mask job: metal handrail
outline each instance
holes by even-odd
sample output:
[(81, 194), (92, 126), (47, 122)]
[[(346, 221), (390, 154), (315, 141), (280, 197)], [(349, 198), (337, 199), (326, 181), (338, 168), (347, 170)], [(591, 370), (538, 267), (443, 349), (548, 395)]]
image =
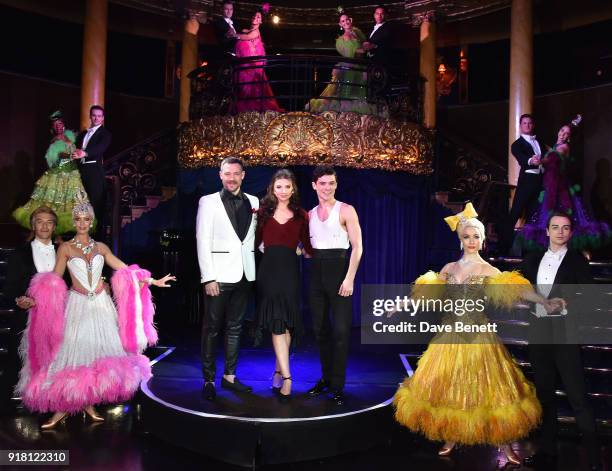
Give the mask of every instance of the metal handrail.
[[(350, 102), (363, 100), (376, 105), (389, 106), (389, 110), (399, 110), (403, 118), (419, 123), (422, 106), (422, 79), (416, 74), (394, 68), (390, 70), (379, 64), (360, 58), (348, 58), (340, 56), (301, 54), (280, 54), (274, 55), (243, 57), (212, 61), (190, 72), (187, 76), (191, 79), (192, 91), (190, 115), (193, 120), (206, 115), (231, 113), (235, 108), (235, 104), (242, 99), (251, 100), (266, 100), (273, 97), (262, 88), (261, 96), (240, 97), (240, 87), (267, 83), (273, 90), (273, 96), (285, 111), (303, 111), (310, 99), (318, 98), (330, 101)], [(336, 96), (332, 95), (320, 96), (321, 90), (332, 82), (355, 91)], [(354, 72), (363, 75), (362, 79), (354, 80), (341, 75), (338, 71)], [(241, 77), (241, 72), (262, 70), (258, 77), (249, 78)]]

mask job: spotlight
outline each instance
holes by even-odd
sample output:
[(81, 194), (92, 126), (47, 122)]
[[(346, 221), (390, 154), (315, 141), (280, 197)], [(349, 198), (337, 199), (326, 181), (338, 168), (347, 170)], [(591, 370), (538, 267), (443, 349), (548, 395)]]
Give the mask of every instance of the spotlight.
[(279, 24), (280, 20), (280, 17), (277, 15), (273, 15), (272, 20), (273, 23), (275, 24)]

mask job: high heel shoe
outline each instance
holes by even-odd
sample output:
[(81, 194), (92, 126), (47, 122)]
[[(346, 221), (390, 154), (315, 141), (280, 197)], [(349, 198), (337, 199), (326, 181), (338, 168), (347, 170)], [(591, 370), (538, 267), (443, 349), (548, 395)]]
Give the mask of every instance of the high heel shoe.
[(67, 417), (67, 413), (62, 413), (62, 414), (57, 417), (57, 418), (53, 419), (54, 416), (55, 418), (55, 413), (50, 420), (45, 423), (41, 425), (41, 429), (44, 430), (48, 430), (54, 428), (58, 423), (62, 421)]
[(503, 451), (507, 459), (508, 463), (516, 466), (520, 466), (522, 463), (520, 458), (516, 454), (510, 445), (505, 445), (499, 448), (501, 449), (499, 450)]
[[(274, 394), (279, 394), (282, 386), (278, 386), (278, 387), (273, 385), (272, 388), (271, 388)], [(274, 376), (276, 375), (280, 375), (282, 379), (282, 375), (281, 371), (276, 370), (273, 375), (272, 380), (274, 385)]]
[(90, 417), (93, 422), (104, 422), (105, 420), (103, 417), (99, 416), (93, 407), (89, 407), (85, 409), (85, 413)]
[[(283, 394), (279, 388), (278, 396), (279, 402), (283, 404), (285, 404), (289, 402), (291, 398), (291, 393), (287, 394)], [(288, 380), (292, 381), (292, 377), (282, 377), (283, 383)]]
[(438, 455), (441, 456), (449, 456), (454, 448), (455, 446), (455, 442), (446, 442), (442, 448), (438, 451)]

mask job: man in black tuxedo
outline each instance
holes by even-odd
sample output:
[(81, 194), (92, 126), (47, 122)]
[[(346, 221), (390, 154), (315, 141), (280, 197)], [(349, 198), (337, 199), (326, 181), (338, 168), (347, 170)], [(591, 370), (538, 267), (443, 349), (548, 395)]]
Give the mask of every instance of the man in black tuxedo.
[[(555, 469), (556, 459), (556, 439), (557, 413), (555, 389), (556, 376), (558, 371), (565, 388), (568, 399), (574, 411), (577, 425), (582, 435), (588, 458), (592, 469), (600, 469), (599, 449), (593, 412), (588, 402), (586, 393), (580, 346), (567, 343), (565, 333), (565, 316), (552, 316), (548, 314), (537, 305), (530, 322), (529, 343), (529, 355), (534, 377), (537, 395), (543, 409), (542, 430), (542, 443), (539, 451), (524, 461), (537, 469)], [(564, 213), (553, 213), (548, 222), (547, 233), (549, 240), (549, 249), (544, 253), (531, 253), (525, 259), (520, 269), (526, 278), (548, 299), (555, 297), (562, 298), (564, 286), (592, 284), (593, 280), (587, 260), (577, 251), (568, 248), (568, 242), (572, 234), (572, 220)], [(561, 334), (561, 338), (555, 339), (556, 334)], [(570, 304), (569, 309), (575, 308)]]
[(396, 58), (393, 45), (393, 37), (391, 25), (387, 20), (387, 14), (384, 6), (377, 6), (374, 11), (374, 15), (375, 25), (370, 33), (368, 41), (363, 43), (363, 48), (367, 53), (368, 57), (375, 63), (385, 66), (388, 70), (389, 75)]
[(8, 404), (13, 388), (17, 382), (18, 374), (21, 364), (18, 353), (18, 347), (20, 340), (20, 333), (25, 329), (27, 321), (27, 310), (34, 305), (34, 300), (26, 295), (30, 281), (35, 274), (41, 272), (48, 272), (54, 270), (57, 245), (51, 242), (58, 218), (51, 208), (42, 206), (35, 210), (30, 217), (30, 223), (33, 233), (32, 240), (16, 248), (8, 261), (7, 276), (4, 291), (5, 298), (12, 307), (16, 305), (19, 309), (12, 314), (10, 321), (11, 334), (8, 343), (8, 369), (2, 377), (2, 398), (4, 405)]
[(90, 109), (90, 127), (79, 134), (76, 139), (76, 149), (73, 158), (78, 160), (78, 167), (85, 190), (93, 207), (97, 221), (97, 239), (103, 234), (103, 221), (105, 213), (105, 175), (103, 167), (104, 154), (111, 143), (112, 135), (104, 126), (104, 108), (98, 105), (93, 105)]
[(543, 147), (534, 134), (535, 124), (532, 114), (522, 114), (519, 120), (520, 128), (520, 137), (511, 144), (511, 152), (520, 165), (520, 172), (511, 210), (502, 239), (502, 252), (507, 252), (511, 248), (514, 237), (514, 227), (524, 211), (528, 221), (537, 208), (538, 197), (542, 187), (542, 180), (543, 168), (540, 163)]
[(235, 46), (237, 39), (238, 26), (234, 24), (232, 19), (233, 11), (233, 3), (230, 1), (224, 1), (222, 5), (222, 17), (218, 17), (213, 20), (213, 25), (217, 42), (220, 46), (224, 55), (230, 54), (234, 55)]

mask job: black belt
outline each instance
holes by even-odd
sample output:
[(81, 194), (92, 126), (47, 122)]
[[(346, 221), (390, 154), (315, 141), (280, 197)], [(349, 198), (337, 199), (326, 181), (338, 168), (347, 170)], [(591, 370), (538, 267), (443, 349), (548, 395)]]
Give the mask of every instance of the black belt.
[(347, 257), (348, 249), (313, 249), (313, 258), (318, 259), (339, 259), (337, 258), (343, 259)]

